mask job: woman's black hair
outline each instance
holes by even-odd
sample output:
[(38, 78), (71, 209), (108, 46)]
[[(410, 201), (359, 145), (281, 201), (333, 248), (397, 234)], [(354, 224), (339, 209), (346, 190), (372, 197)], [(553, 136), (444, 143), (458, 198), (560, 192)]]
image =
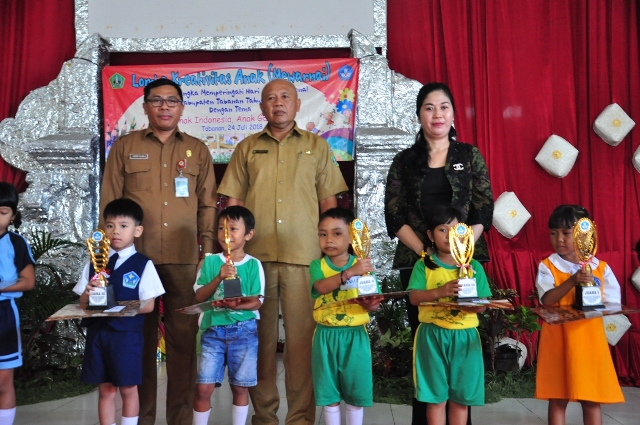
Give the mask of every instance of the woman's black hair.
[[(459, 222), (464, 222), (464, 216), (461, 211), (453, 207), (447, 206), (437, 206), (432, 211), (426, 222), (428, 231), (434, 232), (438, 226), (449, 223), (455, 219)], [(425, 256), (424, 261), (426, 267), (432, 270), (436, 269), (438, 266), (427, 256)], [(435, 249), (435, 244), (432, 245)]]
[[(454, 99), (450, 89), (446, 84), (438, 82), (432, 82), (423, 86), (418, 93), (416, 101), (416, 114), (419, 118), (422, 106), (427, 96), (432, 92), (437, 91), (441, 91), (448, 97), (454, 112), (455, 112), (455, 108)], [(428, 165), (429, 155), (429, 148), (425, 138), (422, 127), (420, 127), (415, 139), (414, 147), (422, 157), (426, 157)], [(452, 125), (448, 135), (450, 141), (456, 141), (456, 130)]]
[(580, 218), (590, 218), (588, 211), (585, 208), (578, 205), (567, 205), (561, 205), (555, 208), (550, 217), (548, 223), (549, 229), (571, 229)]
[(20, 211), (17, 210), (19, 199), (19, 195), (18, 191), (16, 187), (6, 182), (0, 182), (0, 206), (6, 207), (10, 207), (12, 211), (15, 216), (13, 220), (13, 224), (16, 229), (20, 226), (22, 222), (21, 217)]
[(637, 254), (639, 262), (640, 260), (640, 240), (638, 240), (638, 242), (636, 244), (635, 250)]

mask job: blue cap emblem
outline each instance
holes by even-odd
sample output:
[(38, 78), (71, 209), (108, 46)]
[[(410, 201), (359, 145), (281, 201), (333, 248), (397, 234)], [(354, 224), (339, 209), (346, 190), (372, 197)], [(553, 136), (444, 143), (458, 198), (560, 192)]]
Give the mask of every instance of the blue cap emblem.
[(580, 230), (583, 230), (581, 231), (585, 232), (589, 230), (590, 230), (591, 224), (589, 221), (585, 220), (582, 220), (580, 224)]
[(102, 241), (103, 237), (103, 236), (102, 232), (95, 230), (92, 235), (92, 239), (96, 242), (98, 242)]
[(353, 225), (355, 230), (359, 231), (363, 230), (363, 223), (360, 219), (356, 219)]
[(458, 224), (455, 229), (455, 232), (459, 235), (461, 236), (465, 234), (466, 230), (466, 226), (463, 224)]

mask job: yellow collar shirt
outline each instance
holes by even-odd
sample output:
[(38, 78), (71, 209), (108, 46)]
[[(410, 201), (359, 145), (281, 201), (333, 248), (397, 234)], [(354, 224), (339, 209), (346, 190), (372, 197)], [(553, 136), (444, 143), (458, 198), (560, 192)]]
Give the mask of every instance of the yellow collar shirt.
[(292, 264), (307, 265), (322, 255), (318, 245), (317, 230), (320, 201), (348, 190), (337, 163), (326, 140), (312, 133), (301, 130), (296, 126), (281, 142), (273, 137), (268, 129), (245, 138), (235, 149), (220, 186), (219, 193), (240, 200), (256, 217), (256, 234), (247, 244), (246, 251), (263, 262), (279, 262)]
[[(101, 190), (100, 211), (102, 224), (102, 212), (108, 202), (123, 197), (136, 201), (144, 211), (143, 234), (135, 243), (137, 250), (150, 258), (154, 264), (197, 264), (199, 257), (198, 235), (199, 235), (203, 253), (214, 253), (216, 206), (217, 196), (215, 178), (211, 154), (203, 142), (178, 130), (163, 144), (150, 129), (133, 132), (117, 139), (110, 151), (105, 167)], [(188, 179), (188, 197), (176, 197), (175, 178), (179, 176), (177, 163), (181, 160), (187, 160), (182, 175)]]

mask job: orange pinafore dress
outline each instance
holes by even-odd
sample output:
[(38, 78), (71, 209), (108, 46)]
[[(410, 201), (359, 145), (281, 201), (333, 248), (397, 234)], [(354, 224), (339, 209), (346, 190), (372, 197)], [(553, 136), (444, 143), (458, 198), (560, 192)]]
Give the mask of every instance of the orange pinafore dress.
[[(535, 398), (542, 399), (561, 399), (590, 401), (600, 403), (622, 403), (624, 399), (610, 353), (602, 318), (598, 317), (556, 325), (550, 325), (543, 322), (539, 341)], [(547, 266), (553, 275), (556, 286), (570, 278), (571, 274), (562, 272), (547, 258), (541, 262)], [(561, 306), (572, 305), (575, 301), (575, 289), (571, 289), (556, 305)], [(593, 270), (593, 275), (599, 279), (603, 286), (607, 283), (603, 279), (606, 263), (599, 261), (598, 267)]]

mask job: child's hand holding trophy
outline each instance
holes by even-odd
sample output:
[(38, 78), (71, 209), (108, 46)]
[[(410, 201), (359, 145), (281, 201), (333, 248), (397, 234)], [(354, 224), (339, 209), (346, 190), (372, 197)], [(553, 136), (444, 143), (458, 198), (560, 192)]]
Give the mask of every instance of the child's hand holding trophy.
[[(350, 224), (350, 235), (351, 243), (354, 253), (359, 261), (368, 259), (370, 251), (370, 240), (369, 231), (365, 223), (361, 219), (357, 218)], [(375, 278), (369, 271), (360, 276), (356, 276), (350, 277), (346, 283), (339, 288), (343, 290), (346, 289), (358, 288), (358, 295), (378, 294), (378, 290)]]
[(102, 230), (97, 229), (92, 232), (91, 238), (86, 239), (86, 243), (90, 256), (95, 275), (91, 277), (92, 284), (92, 288), (89, 294), (87, 310), (103, 310), (111, 308), (117, 305), (114, 294), (113, 287), (109, 285), (108, 279), (109, 275), (106, 269), (108, 262), (108, 256), (110, 245), (110, 241)]
[(449, 240), (451, 253), (459, 268), (458, 281), (459, 286), (458, 297), (458, 302), (473, 302), (478, 301), (477, 287), (473, 269), (471, 267), (470, 262), (473, 256), (474, 250), (474, 236), (473, 229), (464, 223), (459, 223), (449, 229)]
[[(595, 224), (588, 218), (582, 218), (574, 225), (573, 229), (574, 249), (577, 256), (580, 261), (581, 269), (591, 276), (592, 274), (590, 263), (597, 250), (597, 230)], [(575, 288), (575, 308), (581, 310), (590, 310), (598, 308), (605, 308), (602, 303), (601, 288), (599, 284), (592, 277), (584, 282), (578, 282)]]

